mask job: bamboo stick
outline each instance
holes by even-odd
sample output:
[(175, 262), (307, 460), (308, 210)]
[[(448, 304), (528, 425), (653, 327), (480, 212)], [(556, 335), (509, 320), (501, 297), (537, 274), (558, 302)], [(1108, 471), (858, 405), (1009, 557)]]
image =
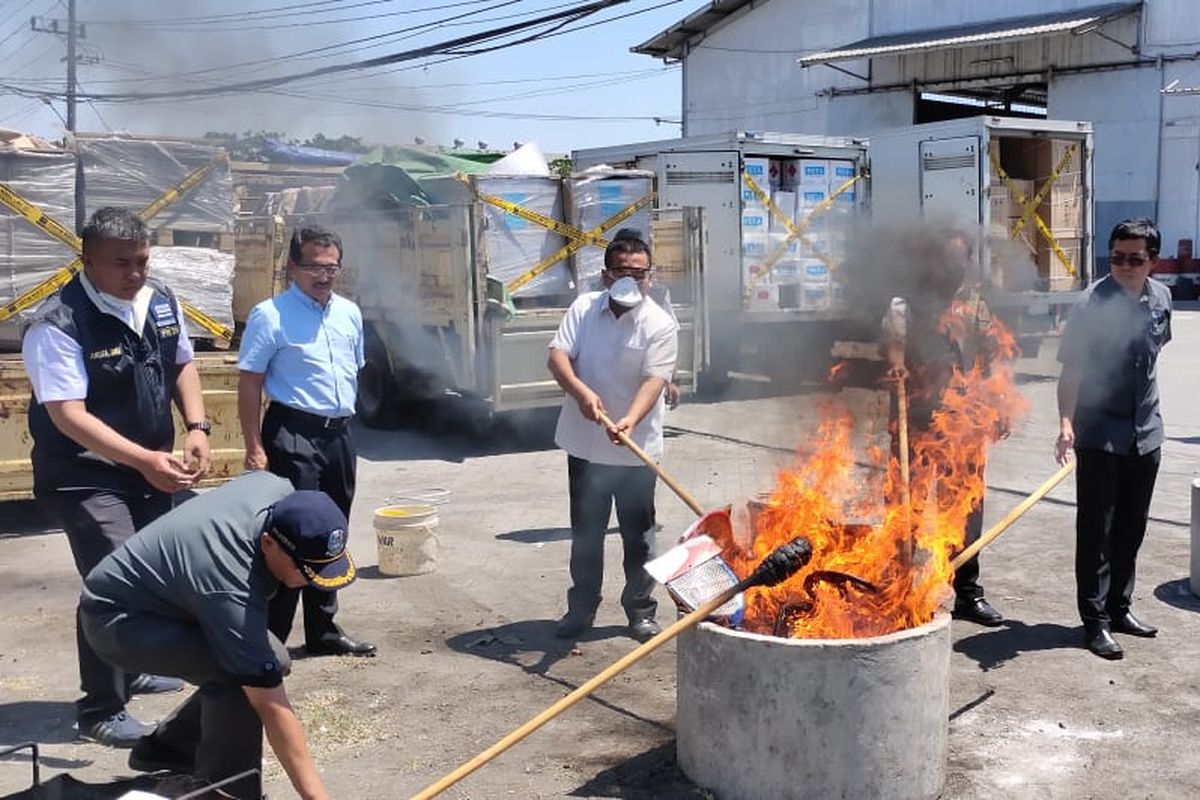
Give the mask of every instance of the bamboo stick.
[[(622, 444), (641, 460), (698, 516), (703, 516), (704, 510), (697, 500), (650, 456), (624, 432), (619, 432), (617, 435)], [(602, 412), (599, 417), (600, 423), (608, 427), (615, 427), (615, 423)]]
[(954, 557), (950, 564), (951, 570), (956, 570), (972, 558), (981, 550), (1002, 534), (1018, 519), (1053, 489), (1075, 469), (1075, 461), (1071, 460), (1063, 466), (1001, 520), (994, 525), (977, 540)]

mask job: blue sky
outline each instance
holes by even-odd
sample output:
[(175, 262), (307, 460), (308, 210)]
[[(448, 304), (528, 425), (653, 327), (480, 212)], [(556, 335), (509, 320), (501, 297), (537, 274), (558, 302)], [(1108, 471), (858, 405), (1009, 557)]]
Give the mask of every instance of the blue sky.
[[(310, 79), (269, 90), (201, 100), (133, 100), (79, 104), (79, 131), (127, 131), (135, 134), (192, 136), (211, 131), (277, 130), (295, 137), (350, 134), (374, 143), (407, 144), (419, 136), (429, 143), (450, 144), (456, 137), (472, 148), (481, 140), (500, 150), (516, 141), (538, 141), (547, 152), (678, 135), (679, 126), (651, 119), (679, 120), (680, 70), (628, 50), (700, 7), (704, 0), (630, 0), (567, 26), (582, 29), (491, 53), (451, 59), (439, 56), (371, 70)], [(241, 0), (173, 1), (77, 0), (78, 17), (86, 26), (77, 78), (84, 93), (133, 93), (182, 90), (296, 73), (417, 48), (581, 5), (585, 0)], [(20, 89), (24, 94), (0, 93), (0, 125), (55, 138), (63, 132), (64, 104), (38, 100), (38, 91), (61, 91), (65, 75), (65, 40), (60, 36), (30, 31), (30, 16), (66, 19), (66, 0), (0, 0), (0, 82)], [(601, 25), (592, 23), (630, 15)]]

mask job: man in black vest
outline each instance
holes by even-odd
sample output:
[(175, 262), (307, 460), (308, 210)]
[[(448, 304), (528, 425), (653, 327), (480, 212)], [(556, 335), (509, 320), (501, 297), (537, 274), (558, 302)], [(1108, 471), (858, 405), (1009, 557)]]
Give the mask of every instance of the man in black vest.
[[(81, 233), (84, 270), (44, 303), (23, 341), (23, 358), (33, 391), (29, 410), (35, 497), (65, 531), (81, 577), (138, 530), (170, 509), (172, 493), (190, 487), (208, 471), (210, 452), (200, 381), (178, 301), (167, 287), (148, 278), (149, 234), (144, 222), (129, 210), (109, 207), (97, 210)], [(77, 643), (83, 696), (76, 705), (80, 736), (112, 746), (129, 748), (152, 729), (126, 714), (125, 705), (131, 693), (179, 690), (183, 682), (151, 675), (129, 675), (101, 660), (79, 630), (77, 613)], [(171, 401), (177, 404), (188, 428), (183, 461), (172, 454), (174, 431)]]

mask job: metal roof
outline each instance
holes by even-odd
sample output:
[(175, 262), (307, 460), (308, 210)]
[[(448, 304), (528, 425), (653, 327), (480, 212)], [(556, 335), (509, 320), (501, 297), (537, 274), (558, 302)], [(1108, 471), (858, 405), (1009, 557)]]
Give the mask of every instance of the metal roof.
[(1089, 32), (1100, 25), (1138, 10), (1143, 6), (1141, 2), (1112, 3), (1069, 11), (1006, 19), (974, 24), (867, 38), (841, 47), (800, 57), (797, 62), (803, 66), (846, 60), (945, 49), (952, 49), (1069, 33), (1078, 34)]
[(631, 52), (648, 55), (658, 58), (680, 58), (684, 53), (684, 47), (693, 37), (702, 36), (715, 26), (743, 8), (752, 5), (755, 0), (711, 0), (705, 6), (643, 43), (631, 48)]

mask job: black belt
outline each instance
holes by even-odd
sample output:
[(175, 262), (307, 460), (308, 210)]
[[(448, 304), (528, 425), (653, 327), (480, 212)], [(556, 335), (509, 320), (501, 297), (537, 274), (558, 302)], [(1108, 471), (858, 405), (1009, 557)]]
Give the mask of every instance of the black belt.
[(277, 414), (313, 426), (333, 430), (345, 428), (351, 420), (353, 416), (335, 417), (329, 417), (297, 409), (278, 402), (271, 402), (268, 411), (273, 411)]

